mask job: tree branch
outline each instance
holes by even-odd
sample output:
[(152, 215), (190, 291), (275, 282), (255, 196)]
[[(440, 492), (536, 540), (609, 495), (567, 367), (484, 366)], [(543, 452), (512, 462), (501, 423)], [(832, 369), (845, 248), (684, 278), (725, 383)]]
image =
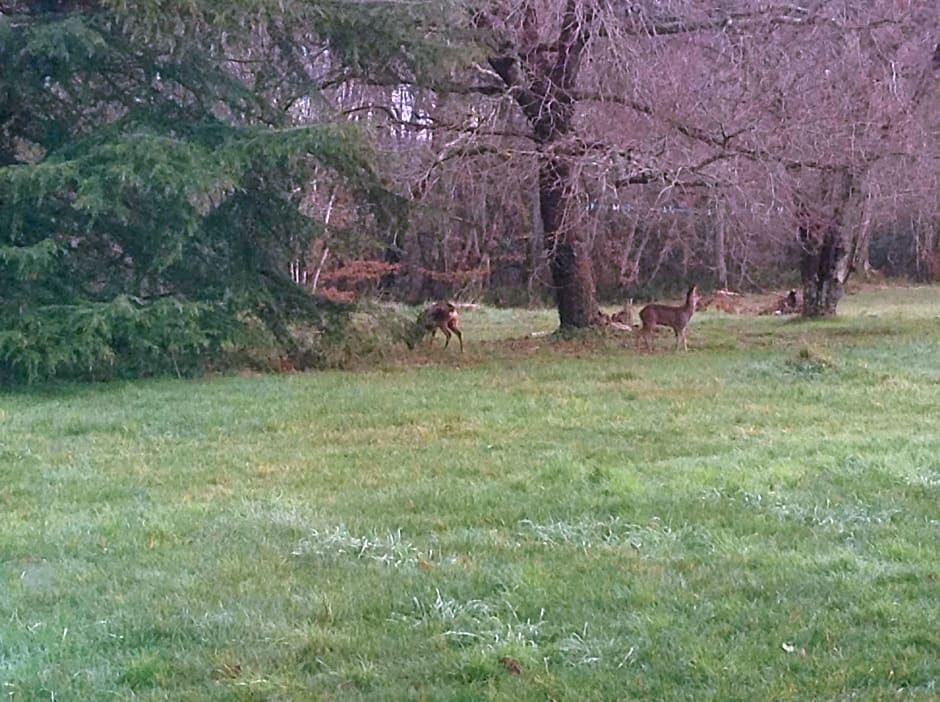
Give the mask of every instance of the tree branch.
[(760, 22), (768, 22), (775, 24), (805, 25), (811, 23), (812, 19), (822, 4), (820, 0), (810, 6), (793, 3), (785, 3), (756, 10), (740, 11), (728, 11), (707, 19), (696, 21), (689, 21), (681, 17), (671, 16), (648, 17), (642, 11), (632, 7), (627, 9), (626, 14), (634, 28), (628, 28), (625, 33), (635, 35), (664, 36), (691, 33), (719, 29), (727, 29), (734, 26), (754, 24)]
[(369, 103), (342, 110), (339, 114), (347, 117), (353, 114), (361, 112), (374, 112), (383, 113), (389, 121), (401, 127), (418, 131), (439, 131), (481, 136), (502, 137), (522, 139), (534, 141), (533, 136), (529, 133), (506, 130), (496, 130), (445, 122), (435, 119), (425, 122), (414, 120), (405, 120), (398, 116), (394, 110), (386, 105)]

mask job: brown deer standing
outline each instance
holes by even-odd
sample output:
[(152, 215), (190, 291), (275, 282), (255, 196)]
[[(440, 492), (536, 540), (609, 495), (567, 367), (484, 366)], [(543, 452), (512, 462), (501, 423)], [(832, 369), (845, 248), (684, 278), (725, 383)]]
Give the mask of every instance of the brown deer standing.
[(699, 299), (697, 287), (693, 285), (689, 290), (686, 296), (685, 304), (681, 306), (674, 306), (659, 304), (649, 304), (642, 309), (639, 315), (642, 323), (642, 328), (636, 338), (637, 350), (641, 339), (645, 339), (649, 351), (653, 352), (656, 326), (670, 326), (676, 334), (676, 352), (681, 342), (683, 350), (687, 350), (687, 327)]
[(423, 325), (425, 334), (430, 334), (430, 344), (432, 344), (438, 328), (442, 331), (445, 337), (444, 349), (446, 349), (453, 333), (457, 336), (460, 344), (460, 351), (463, 352), (462, 334), (459, 328), (459, 314), (457, 308), (451, 303), (438, 302), (428, 307), (423, 313), (420, 321)]

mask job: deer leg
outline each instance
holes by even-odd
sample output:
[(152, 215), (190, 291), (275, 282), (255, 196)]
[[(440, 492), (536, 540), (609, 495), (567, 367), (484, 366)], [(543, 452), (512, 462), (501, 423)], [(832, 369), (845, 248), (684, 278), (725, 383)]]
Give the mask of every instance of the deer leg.
[(430, 329), (429, 338), (429, 347), (433, 347), (434, 338), (435, 338), (437, 330), (437, 327), (433, 327)]
[(446, 349), (449, 344), (452, 335), (450, 330), (446, 326), (442, 327), (442, 331), (445, 337), (445, 341), (444, 348)]
[(459, 341), (461, 354), (463, 351), (462, 334), (459, 328), (455, 325), (449, 327), (457, 337)]

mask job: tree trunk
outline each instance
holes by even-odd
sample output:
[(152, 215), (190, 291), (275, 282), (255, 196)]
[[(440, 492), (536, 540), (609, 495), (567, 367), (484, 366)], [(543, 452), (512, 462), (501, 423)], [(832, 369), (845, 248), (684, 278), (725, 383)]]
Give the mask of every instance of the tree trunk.
[(570, 176), (570, 167), (562, 160), (554, 158), (541, 167), (539, 196), (544, 240), (548, 253), (555, 297), (561, 327), (585, 327), (596, 321), (598, 308), (596, 302), (593, 269), (590, 253), (569, 228), (565, 226), (564, 217), (569, 204), (566, 189)]
[(844, 244), (838, 227), (832, 226), (820, 237), (811, 236), (803, 229), (800, 234), (802, 247), (801, 258), (801, 272), (803, 288), (803, 316), (808, 317), (835, 316), (838, 303), (844, 293), (850, 259), (849, 249)]
[(714, 242), (714, 259), (717, 279), (719, 284), (722, 289), (728, 289), (728, 278), (726, 250), (726, 214), (724, 210), (724, 204), (715, 199), (711, 204), (715, 211), (716, 215), (714, 222), (714, 231), (715, 235)]
[(834, 204), (831, 211), (817, 209), (813, 212), (801, 207), (801, 222), (799, 230), (801, 249), (801, 274), (803, 290), (803, 316), (812, 318), (834, 316), (839, 302), (844, 295), (846, 282), (853, 268), (852, 264), (858, 242), (853, 234), (855, 229), (847, 220), (855, 189), (855, 180), (850, 172), (846, 171), (835, 176), (821, 201)]
[[(511, 91), (530, 124), (540, 157), (539, 172), (539, 206), (561, 327), (587, 327), (597, 320), (596, 292), (590, 253), (566, 221), (570, 202), (569, 192), (573, 184), (570, 164), (552, 150), (571, 132), (574, 107), (571, 93), (575, 85), (588, 36), (592, 13), (577, 0), (567, 0), (562, 16), (558, 40), (554, 45), (554, 59), (548, 60), (535, 46), (520, 47), (489, 59), (489, 63)], [(526, 5), (524, 9), (529, 26), (534, 27), (535, 18), (532, 6)], [(537, 33), (526, 32), (537, 45)]]

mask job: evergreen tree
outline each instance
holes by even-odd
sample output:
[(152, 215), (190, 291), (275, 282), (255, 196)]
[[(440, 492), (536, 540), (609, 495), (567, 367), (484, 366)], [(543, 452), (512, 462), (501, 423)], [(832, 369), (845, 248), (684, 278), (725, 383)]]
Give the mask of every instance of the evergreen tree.
[[(301, 214), (297, 206), (315, 170), (341, 185), (375, 228), (397, 226), (402, 204), (383, 186), (372, 167), (370, 150), (358, 129), (326, 112), (312, 121), (318, 87), (310, 47), (327, 47), (329, 60), (347, 75), (373, 74), (392, 83), (413, 66), (436, 65), (435, 49), (407, 38), (417, 24), (391, 4), (228, 2), (79, 2), (48, 0), (0, 5), (0, 376), (10, 380), (142, 374), (198, 367), (207, 360), (263, 337), (286, 353), (297, 352), (291, 325), (301, 321), (328, 332), (342, 324), (348, 309), (313, 298), (289, 280), (287, 263), (294, 251), (320, 230), (318, 219)], [(313, 106), (304, 125), (292, 123), (290, 108), (301, 96)]]

